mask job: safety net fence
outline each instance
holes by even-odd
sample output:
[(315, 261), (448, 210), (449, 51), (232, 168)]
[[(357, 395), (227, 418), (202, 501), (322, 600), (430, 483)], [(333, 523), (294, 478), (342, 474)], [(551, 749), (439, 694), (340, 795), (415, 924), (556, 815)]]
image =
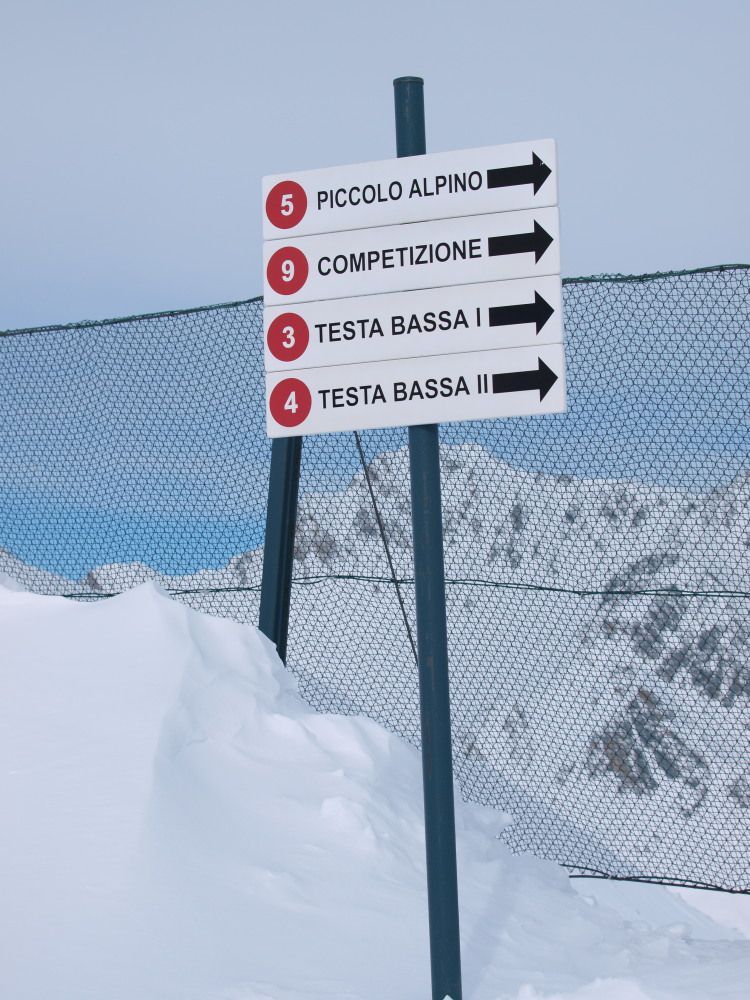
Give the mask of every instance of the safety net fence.
[[(513, 815), (504, 837), (511, 848), (555, 860), (575, 872), (750, 891), (750, 268), (736, 264), (680, 273), (567, 279), (563, 284), (570, 406), (567, 414), (447, 425), (440, 429), (455, 771), (464, 796)], [(151, 579), (197, 610), (257, 624), (270, 447), (264, 425), (261, 299), (208, 308), (0, 334), (0, 570), (31, 590), (93, 601)], [(308, 437), (303, 445), (288, 658), (304, 696), (319, 710), (366, 714), (419, 746), (419, 713), (406, 430)]]

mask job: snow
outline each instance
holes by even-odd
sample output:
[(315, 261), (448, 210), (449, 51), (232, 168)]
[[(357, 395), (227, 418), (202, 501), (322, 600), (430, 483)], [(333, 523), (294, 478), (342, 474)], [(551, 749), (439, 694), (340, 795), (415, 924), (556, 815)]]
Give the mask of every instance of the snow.
[[(18, 1000), (275, 1000), (410, 1000), (430, 994), (420, 764), (418, 751), (371, 720), (312, 712), (268, 641), (252, 627), (204, 615), (171, 600), (157, 585), (149, 582), (116, 598), (82, 604), (0, 586), (0, 791), (4, 820), (0, 830), (0, 995)], [(722, 896), (723, 917), (716, 923), (667, 889), (570, 879), (555, 865), (527, 856), (513, 856), (496, 837), (509, 818), (458, 799), (457, 821), (465, 1000), (650, 1000), (745, 997), (750, 969), (750, 942), (731, 924), (738, 900)]]
[(4, 588), (8, 590), (16, 591), (20, 591), (24, 590), (21, 584), (4, 572), (0, 572), (0, 588)]
[[(517, 818), (507, 842), (551, 858), (614, 874), (657, 875), (731, 887), (746, 887), (750, 839), (750, 721), (750, 649), (743, 602), (729, 596), (683, 597), (677, 591), (718, 593), (750, 588), (750, 478), (744, 472), (725, 485), (700, 493), (670, 487), (535, 473), (511, 467), (474, 444), (441, 448), (447, 574), (460, 582), (447, 588), (457, 769), (465, 797), (508, 808)], [(367, 715), (419, 744), (417, 684), (397, 600), (387, 581), (389, 573), (366, 482), (360, 472), (342, 492), (301, 496), (296, 545), (295, 589), (290, 664), (307, 699), (317, 707)], [(48, 593), (109, 593), (153, 579), (199, 610), (217, 611), (240, 621), (256, 622), (262, 550), (237, 554), (223, 567), (172, 578), (140, 563), (95, 566), (79, 584), (30, 568), (0, 549), (0, 568)], [(378, 455), (369, 465), (398, 576), (412, 576), (407, 454), (404, 449)], [(558, 589), (658, 591), (627, 596), (567, 596)], [(402, 587), (408, 612), (413, 613), (413, 587)], [(484, 587), (475, 580), (511, 585)], [(516, 670), (497, 669), (509, 661)]]
[(690, 888), (672, 887), (671, 891), (680, 896), (694, 908), (707, 915), (721, 927), (732, 929), (745, 938), (750, 938), (750, 897)]

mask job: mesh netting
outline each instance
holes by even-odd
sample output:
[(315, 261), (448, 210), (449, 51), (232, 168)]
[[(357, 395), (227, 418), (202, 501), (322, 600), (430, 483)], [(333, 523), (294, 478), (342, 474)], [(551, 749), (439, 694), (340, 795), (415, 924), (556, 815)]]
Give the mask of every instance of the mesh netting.
[[(514, 850), (528, 850), (583, 872), (750, 891), (750, 269), (736, 265), (678, 274), (567, 280), (564, 289), (570, 412), (538, 418), (449, 425), (440, 429), (455, 767), (464, 797), (511, 812), (515, 821), (504, 836)], [(94, 600), (151, 578), (195, 608), (247, 622), (257, 622), (269, 456), (263, 421), (262, 302), (258, 299), (215, 308), (0, 334), (0, 569), (33, 590)], [(406, 432), (390, 430), (309, 438), (304, 443), (288, 659), (306, 698), (319, 709), (367, 714), (419, 745), (419, 722)]]

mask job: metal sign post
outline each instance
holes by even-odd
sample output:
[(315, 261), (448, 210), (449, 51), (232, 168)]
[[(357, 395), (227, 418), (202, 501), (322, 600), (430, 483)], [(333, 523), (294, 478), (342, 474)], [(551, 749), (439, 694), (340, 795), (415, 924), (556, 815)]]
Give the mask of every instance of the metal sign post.
[(285, 657), (298, 485), (301, 436), (408, 425), (418, 650), (429, 926), (433, 1000), (462, 1000), (438, 423), (565, 412), (566, 388), (561, 293), (556, 143), (551, 139), (426, 155), (422, 79), (405, 76), (394, 81), (397, 159), (268, 176), (263, 179), (264, 237), (264, 324), (267, 432), (273, 443), (260, 624)]
[[(431, 424), (409, 427), (409, 446), (417, 625), (425, 825), (432, 988), (432, 1000), (462, 1000), (450, 710), (438, 426)], [(405, 76), (394, 81), (397, 156), (403, 157), (426, 153), (423, 79)]]

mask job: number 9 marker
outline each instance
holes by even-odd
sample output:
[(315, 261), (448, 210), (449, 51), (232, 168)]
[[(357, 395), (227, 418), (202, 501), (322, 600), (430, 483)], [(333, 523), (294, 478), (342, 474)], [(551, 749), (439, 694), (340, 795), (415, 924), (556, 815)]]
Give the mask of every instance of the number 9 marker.
[(269, 259), (266, 270), (266, 277), (268, 284), (273, 291), (281, 295), (288, 295), (296, 293), (303, 287), (308, 277), (309, 269), (307, 259), (302, 251), (295, 247), (286, 246), (275, 251)]

